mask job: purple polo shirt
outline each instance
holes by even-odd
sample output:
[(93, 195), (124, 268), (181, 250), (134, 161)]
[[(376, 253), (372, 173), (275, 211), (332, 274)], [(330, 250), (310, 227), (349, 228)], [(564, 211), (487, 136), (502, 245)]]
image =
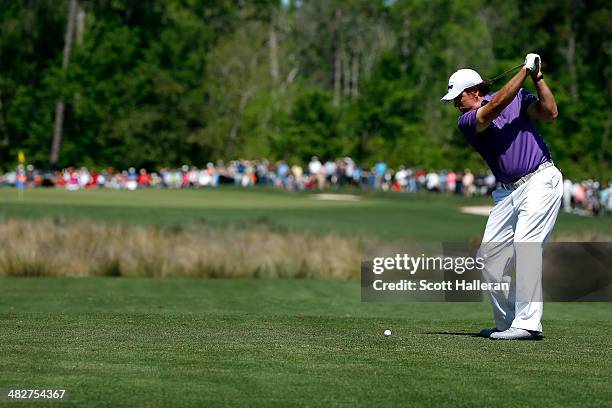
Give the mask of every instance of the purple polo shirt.
[[(463, 114), (458, 121), (458, 127), (471, 145), (478, 151), (489, 166), (497, 180), (503, 183), (512, 182), (537, 169), (539, 165), (551, 159), (550, 151), (526, 111), (529, 105), (538, 99), (526, 90), (521, 88), (516, 96), (512, 101), (491, 124), (488, 128), (478, 134), (476, 130), (476, 110), (472, 110)], [(494, 94), (487, 94), (484, 99), (482, 106), (490, 101)]]

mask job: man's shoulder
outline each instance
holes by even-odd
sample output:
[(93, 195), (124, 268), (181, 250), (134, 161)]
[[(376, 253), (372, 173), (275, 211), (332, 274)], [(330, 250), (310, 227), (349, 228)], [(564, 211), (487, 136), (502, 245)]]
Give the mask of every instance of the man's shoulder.
[(475, 109), (466, 112), (461, 115), (458, 120), (458, 128), (463, 135), (471, 144), (475, 145), (479, 142), (477, 141), (478, 137), (476, 127), (476, 116), (477, 110)]
[(463, 128), (468, 128), (472, 126), (475, 126), (477, 109), (475, 109), (463, 113), (458, 119), (458, 125), (461, 130), (465, 129)]

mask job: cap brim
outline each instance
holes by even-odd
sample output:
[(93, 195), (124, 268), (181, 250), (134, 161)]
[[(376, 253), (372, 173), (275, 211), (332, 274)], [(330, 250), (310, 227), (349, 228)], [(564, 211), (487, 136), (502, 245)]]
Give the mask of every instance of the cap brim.
[(461, 90), (457, 89), (457, 90), (450, 91), (440, 99), (440, 102), (443, 103), (447, 103), (455, 99), (463, 90)]

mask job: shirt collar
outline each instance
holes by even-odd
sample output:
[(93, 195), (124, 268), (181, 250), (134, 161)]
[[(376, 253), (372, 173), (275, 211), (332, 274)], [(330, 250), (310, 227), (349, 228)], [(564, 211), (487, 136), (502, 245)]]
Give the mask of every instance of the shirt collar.
[(491, 101), (494, 95), (495, 94), (490, 93), (486, 95), (485, 96), (482, 102), (481, 103), (481, 107), (485, 105)]

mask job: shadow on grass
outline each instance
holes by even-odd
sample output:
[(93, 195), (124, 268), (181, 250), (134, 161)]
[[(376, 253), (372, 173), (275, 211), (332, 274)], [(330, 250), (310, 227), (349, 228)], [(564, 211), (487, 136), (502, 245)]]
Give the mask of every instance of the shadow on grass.
[[(426, 332), (422, 334), (427, 334), (429, 335), (434, 334), (438, 335), (459, 336), (464, 336), (480, 338), (486, 338), (477, 333), (455, 332)], [(540, 335), (540, 336), (524, 339), (519, 339), (517, 340), (524, 341), (540, 341), (544, 339), (544, 336)], [(497, 340), (500, 341), (505, 341), (503, 340)]]
[(423, 334), (433, 334), (440, 335), (459, 336), (480, 337), (483, 337), (478, 334), (478, 333), (455, 332), (426, 332)]

